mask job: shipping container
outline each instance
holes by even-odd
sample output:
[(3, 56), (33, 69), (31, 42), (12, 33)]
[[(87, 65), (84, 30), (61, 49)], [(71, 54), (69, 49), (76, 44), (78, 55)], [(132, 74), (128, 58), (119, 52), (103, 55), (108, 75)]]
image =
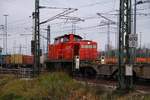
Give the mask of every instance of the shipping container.
[(25, 64), (33, 64), (33, 56), (25, 55), (23, 55), (22, 58), (22, 63)]
[(13, 54), (15, 55), (11, 55), (10, 60), (12, 65), (13, 64), (33, 64), (33, 56), (25, 55), (17, 54)]
[(105, 64), (117, 64), (117, 60), (118, 61), (116, 57), (105, 57)]
[(4, 59), (4, 60), (6, 64), (10, 64), (11, 62), (11, 56), (10, 55), (6, 55)]
[(22, 60), (23, 55), (19, 54), (13, 54), (15, 55), (11, 55), (11, 64), (22, 64), (23, 62), (23, 58)]
[(142, 63), (140, 64), (144, 63), (148, 63), (147, 58), (138, 57), (137, 59), (136, 57), (136, 63)]

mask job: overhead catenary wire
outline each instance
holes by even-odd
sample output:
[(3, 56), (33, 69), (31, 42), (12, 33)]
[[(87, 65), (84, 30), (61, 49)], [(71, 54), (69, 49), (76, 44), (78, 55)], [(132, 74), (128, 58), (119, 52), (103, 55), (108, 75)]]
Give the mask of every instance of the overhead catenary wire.
[[(20, 24), (18, 27), (15, 27), (13, 28), (14, 31), (17, 31), (19, 29), (21, 33), (21, 31), (24, 31), (24, 27), (23, 24)], [(90, 16), (90, 17), (83, 17), (85, 20), (92, 20), (92, 19), (97, 19), (98, 17)], [(52, 27), (53, 25), (60, 25), (60, 24), (69, 24), (69, 23), (65, 23), (65, 22), (51, 23)], [(116, 16), (117, 14), (106, 14), (106, 13), (101, 13), (106, 15), (115, 15)], [(145, 13), (142, 13), (141, 14), (139, 13), (139, 15), (145, 15)], [(32, 29), (31, 26), (27, 28)], [(10, 26), (9, 29), (12, 30)], [(138, 20), (142, 20), (142, 19), (138, 19)], [(22, 27), (22, 29), (19, 28)], [(143, 19), (146, 20), (146, 19)], [(24, 23), (25, 24), (25, 23)], [(46, 26), (46, 25), (45, 26)], [(44, 26), (43, 26), (44, 27)], [(26, 30), (27, 31), (27, 30)], [(12, 31), (11, 32), (12, 32)], [(18, 32), (19, 33), (19, 32)]]
[[(149, 13), (140, 13), (136, 15), (145, 16), (149, 16)], [(87, 18), (86, 17), (84, 18), (85, 20), (96, 19), (96, 17), (93, 17), (89, 18), (91, 17)], [(22, 23), (18, 25), (19, 27), (24, 25), (28, 23), (27, 21), (26, 23)], [(118, 14), (108, 14), (107, 12), (107, 15), (113, 15), (111, 16), (116, 15)], [(67, 24), (68, 23), (62, 22), (63, 25), (63, 23)], [(15, 24), (13, 26), (17, 25), (14, 23), (16, 22), (12, 23)], [(59, 22), (56, 24), (61, 24)], [(18, 21), (17, 23), (19, 23)], [(16, 29), (18, 29), (17, 27)], [(106, 13), (105, 12), (105, 14), (106, 14)], [(23, 21), (23, 20), (22, 19), (22, 21)], [(11, 27), (10, 28), (11, 30)]]
[[(94, 2), (84, 5), (82, 5), (76, 8), (81, 8), (79, 9), (84, 8), (85, 8), (94, 6), (99, 5), (110, 3), (110, 2), (111, 1), (107, 0), (108, 1), (104, 0), (99, 2)], [(51, 2), (48, 0), (44, 0), (40, 3), (50, 4)]]

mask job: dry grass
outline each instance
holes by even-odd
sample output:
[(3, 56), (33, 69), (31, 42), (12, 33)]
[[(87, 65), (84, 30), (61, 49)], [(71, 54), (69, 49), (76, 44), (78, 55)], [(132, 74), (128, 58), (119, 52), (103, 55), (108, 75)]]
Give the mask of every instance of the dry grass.
[(0, 99), (5, 100), (10, 100), (14, 98), (15, 99), (22, 100), (28, 100), (32, 99), (37, 100), (47, 99), (52, 100), (78, 100), (86, 97), (90, 98), (94, 98), (96, 96), (92, 96), (95, 95), (89, 92), (93, 90), (86, 86), (84, 86), (82, 85), (73, 80), (67, 75), (61, 72), (58, 73), (51, 73), (42, 75), (38, 78), (37, 78), (30, 80), (22, 80), (16, 79), (10, 76), (8, 77), (10, 78), (6, 77), (0, 82), (2, 89), (1, 87)]

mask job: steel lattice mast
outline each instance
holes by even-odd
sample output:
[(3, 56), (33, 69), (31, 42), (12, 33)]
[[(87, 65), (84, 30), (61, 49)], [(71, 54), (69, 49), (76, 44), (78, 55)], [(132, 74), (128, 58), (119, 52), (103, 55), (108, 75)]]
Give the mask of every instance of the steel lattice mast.
[(39, 12), (40, 14), (39, 9), (39, 0), (35, 0), (35, 14), (33, 15), (35, 15), (34, 19), (35, 17), (34, 21), (35, 19), (34, 33), (35, 31), (34, 38), (35, 42), (34, 47), (35, 47), (34, 50), (34, 74), (39, 74), (40, 72), (40, 51), (41, 53), (40, 44), (40, 23)]
[[(133, 85), (131, 84), (133, 83), (132, 80), (132, 76), (126, 76), (126, 69), (125, 69), (127, 64), (131, 65), (130, 64), (132, 63), (130, 50), (129, 45), (129, 34), (131, 34), (131, 0), (120, 0), (120, 14), (119, 29), (119, 60), (118, 67), (119, 65), (118, 72), (119, 72), (118, 79), (118, 88), (122, 90), (124, 89), (131, 88), (132, 88)], [(124, 60), (125, 58), (125, 62)]]

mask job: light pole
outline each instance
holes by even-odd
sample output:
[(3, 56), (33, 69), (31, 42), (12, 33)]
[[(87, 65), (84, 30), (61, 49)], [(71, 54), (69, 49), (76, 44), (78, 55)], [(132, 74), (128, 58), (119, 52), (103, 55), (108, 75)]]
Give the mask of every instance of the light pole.
[(5, 33), (4, 29), (4, 25), (0, 25), (0, 29), (2, 30), (2, 34), (0, 34), (1, 35), (3, 36), (3, 53), (4, 51), (5, 45), (4, 34), (5, 36), (4, 31)]
[[(0, 54), (1, 66), (1, 68), (3, 64), (2, 61), (3, 63), (2, 53), (2, 49), (4, 48), (4, 42), (3, 38), (0, 38), (1, 39), (3, 40), (3, 48), (1, 46), (0, 49)], [(4, 33), (4, 25), (0, 25), (0, 31), (2, 28), (2, 34), (0, 34), (1, 35), (3, 36), (4, 35), (3, 31)]]
[(6, 14), (4, 15), (5, 19), (5, 28), (6, 40), (5, 39), (6, 45), (5, 43), (6, 49), (6, 56), (7, 54), (7, 19), (8, 15)]
[(0, 62), (1, 65), (1, 69), (2, 67), (2, 61), (3, 63), (2, 56), (2, 48), (0, 46), (0, 57), (1, 63)]
[(136, 11), (137, 7), (136, 9), (137, 1), (138, 0), (135, 0), (134, 3), (134, 34), (136, 34)]

